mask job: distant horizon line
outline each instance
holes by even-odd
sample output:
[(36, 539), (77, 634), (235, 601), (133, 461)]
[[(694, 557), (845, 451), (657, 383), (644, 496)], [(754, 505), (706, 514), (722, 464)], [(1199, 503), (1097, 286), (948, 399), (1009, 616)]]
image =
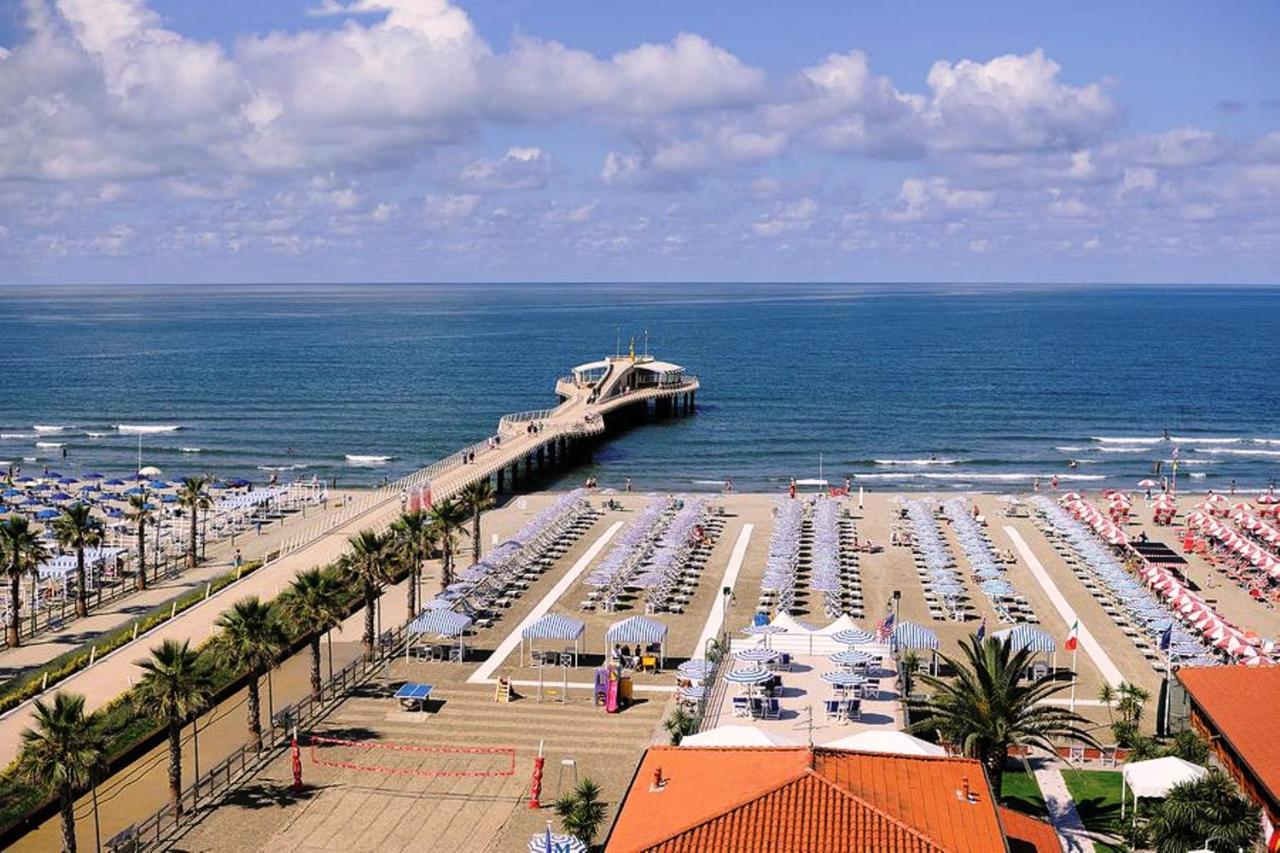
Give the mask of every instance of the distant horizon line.
[(901, 280), (875, 281), (797, 280), (677, 280), (673, 279), (627, 280), (583, 279), (561, 280), (495, 280), (387, 280), (365, 281), (340, 280), (222, 281), (151, 281), (129, 282), (112, 281), (20, 282), (0, 282), (0, 292), (7, 290), (48, 288), (121, 288), (209, 287), (587, 287), (683, 286), (694, 287), (766, 287), (791, 286), (891, 288), (910, 287), (1021, 288), (1064, 288), (1087, 289), (1112, 288), (1159, 289), (1221, 288), (1230, 289), (1280, 289), (1280, 282), (1232, 282), (1226, 281), (1196, 282), (1126, 281), (1091, 282), (1071, 281), (1031, 281)]

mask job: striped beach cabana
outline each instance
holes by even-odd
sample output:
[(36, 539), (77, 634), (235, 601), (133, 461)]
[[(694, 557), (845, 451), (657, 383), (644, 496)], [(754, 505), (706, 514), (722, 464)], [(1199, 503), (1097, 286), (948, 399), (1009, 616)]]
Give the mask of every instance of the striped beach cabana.
[(1027, 648), (1035, 652), (1051, 655), (1051, 666), (1056, 672), (1056, 642), (1052, 636), (1043, 630), (1030, 624), (1020, 623), (1010, 628), (995, 632), (992, 636), (1001, 639), (1008, 639), (1014, 652)]
[(449, 610), (425, 610), (409, 624), (406, 630), (406, 659), (409, 658), (415, 639), (424, 636), (433, 636), (447, 638), (456, 638), (458, 642), (458, 661), (461, 662), (465, 656), (464, 635), (473, 622), (472, 617)]
[(616, 645), (637, 643), (647, 646), (658, 643), (660, 650), (660, 661), (665, 664), (665, 641), (668, 630), (666, 625), (643, 616), (634, 616), (613, 624), (605, 634), (605, 653), (608, 657), (611, 649)]
[(895, 655), (901, 655), (902, 652), (910, 650), (928, 650), (932, 651), (931, 666), (931, 672), (936, 672), (937, 651), (939, 647), (939, 640), (937, 634), (931, 630), (915, 623), (904, 621), (899, 623), (894, 627), (891, 638), (891, 647)]
[(548, 613), (522, 630), (521, 635), (522, 662), (523, 666), (526, 642), (531, 653), (534, 641), (541, 640), (553, 640), (572, 641), (574, 666), (576, 667), (582, 638), (586, 628), (582, 621), (560, 614)]

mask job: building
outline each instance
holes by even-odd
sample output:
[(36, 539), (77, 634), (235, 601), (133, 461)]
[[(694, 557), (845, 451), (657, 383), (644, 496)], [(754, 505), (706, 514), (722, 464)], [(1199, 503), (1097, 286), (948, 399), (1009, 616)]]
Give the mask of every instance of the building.
[(981, 765), (972, 759), (864, 753), (808, 747), (724, 747), (696, 748), (652, 747), (647, 751), (633, 779), (605, 846), (610, 853), (641, 851), (672, 853), (787, 850), (795, 853), (853, 851), (932, 853), (988, 853), (1060, 853), (1060, 843), (1051, 825), (1000, 807), (994, 800)]
[(1280, 741), (1275, 734), (1280, 722), (1280, 667), (1223, 666), (1219, 667), (1185, 667), (1177, 671), (1177, 678), (1186, 694), (1190, 724), (1209, 744), (1218, 759), (1247, 795), (1264, 809), (1273, 825), (1280, 826)]

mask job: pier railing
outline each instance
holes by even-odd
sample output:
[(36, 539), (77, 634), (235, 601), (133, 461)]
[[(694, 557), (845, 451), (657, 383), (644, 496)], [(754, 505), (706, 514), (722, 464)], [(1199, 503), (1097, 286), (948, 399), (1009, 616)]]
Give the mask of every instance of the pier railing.
[(182, 816), (175, 816), (171, 804), (123, 830), (105, 842), (103, 848), (114, 853), (138, 853), (167, 847), (175, 834), (195, 820), (202, 805), (211, 807), (218, 796), (236, 787), (275, 758), (291, 745), (293, 728), (306, 729), (329, 713), (335, 705), (384, 667), (399, 652), (406, 640), (405, 628), (399, 627), (383, 633), (379, 638), (375, 660), (367, 661), (361, 656), (334, 674), (322, 684), (319, 700), (309, 695), (297, 703), (280, 709), (262, 733), (263, 747), (261, 751), (250, 745), (243, 745), (197, 778), (181, 792)]

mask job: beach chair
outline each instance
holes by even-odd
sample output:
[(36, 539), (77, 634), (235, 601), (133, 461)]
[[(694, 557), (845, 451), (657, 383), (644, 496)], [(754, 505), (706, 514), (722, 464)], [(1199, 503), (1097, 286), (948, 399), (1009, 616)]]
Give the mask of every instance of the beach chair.
[(780, 719), (780, 700), (776, 698), (768, 698), (764, 704), (764, 717), (767, 719)]
[(732, 697), (732, 704), (733, 716), (747, 718), (751, 717), (751, 707), (749, 697), (741, 696)]
[(846, 699), (844, 702), (845, 717), (848, 721), (861, 720), (861, 699)]
[(835, 699), (828, 699), (824, 701), (825, 720), (839, 720), (841, 716), (841, 707), (840, 709), (841, 700)]

